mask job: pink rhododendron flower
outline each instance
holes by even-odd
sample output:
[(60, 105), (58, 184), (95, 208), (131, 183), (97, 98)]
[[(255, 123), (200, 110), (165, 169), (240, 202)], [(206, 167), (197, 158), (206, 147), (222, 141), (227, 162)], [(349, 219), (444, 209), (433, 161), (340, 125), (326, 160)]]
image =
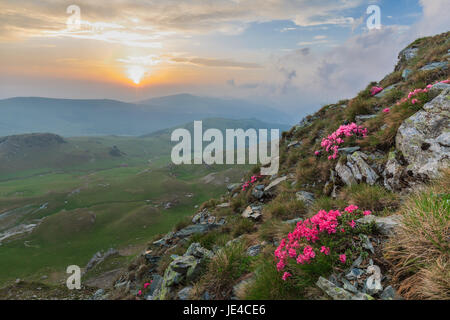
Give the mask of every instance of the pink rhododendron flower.
[(371, 211), (367, 210), (365, 211), (363, 211), (363, 215), (366, 216), (371, 215)]
[(343, 263), (347, 262), (346, 261), (346, 255), (345, 254), (341, 254), (340, 256), (339, 254), (339, 260)]
[(142, 290), (139, 290), (137, 294), (138, 296), (142, 295)]
[(330, 251), (330, 248), (323, 246), (322, 245), (320, 252), (324, 253), (325, 255), (329, 255)]
[(366, 137), (367, 135), (367, 129), (357, 125), (356, 123), (352, 123), (348, 125), (341, 125), (335, 132), (331, 134), (326, 138), (322, 139), (321, 145), (325, 150), (327, 152), (333, 152), (328, 158), (329, 160), (337, 158), (338, 153), (340, 144), (344, 143), (343, 137), (349, 137), (355, 135)]
[(349, 213), (351, 213), (355, 211), (356, 209), (357, 211), (359, 207), (355, 205), (351, 205), (349, 206), (343, 210)]
[(383, 108), (383, 113), (389, 113), (390, 111), (390, 109), (389, 108), (385, 108), (384, 110)]
[(290, 276), (291, 278), (292, 274), (288, 272), (285, 272), (282, 277), (282, 278), (285, 282)]
[(318, 156), (320, 155), (320, 151), (315, 151), (315, 155)]
[(377, 94), (382, 91), (384, 90), (382, 89), (384, 88), (375, 86), (371, 88), (370, 93), (373, 96)]
[(350, 223), (349, 221), (349, 225), (352, 227), (350, 228), (355, 228), (356, 224), (354, 220), (353, 219)]
[(416, 99), (412, 99), (411, 103), (414, 104), (415, 104), (420, 100)]
[(145, 283), (144, 285), (144, 289), (145, 289), (152, 284), (150, 283)]

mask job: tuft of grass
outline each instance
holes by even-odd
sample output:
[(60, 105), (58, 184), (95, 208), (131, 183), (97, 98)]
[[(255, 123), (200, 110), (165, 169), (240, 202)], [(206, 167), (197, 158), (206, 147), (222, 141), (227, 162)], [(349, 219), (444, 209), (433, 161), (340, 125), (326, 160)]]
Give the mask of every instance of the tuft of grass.
[(412, 195), (401, 209), (403, 217), (403, 224), (396, 233), (389, 241), (385, 248), (385, 257), (392, 265), (394, 273), (394, 280), (398, 285), (399, 292), (407, 299), (433, 299), (446, 300), (450, 299), (450, 245), (449, 241), (450, 227), (450, 170), (446, 170), (441, 180), (425, 189)]
[(363, 183), (364, 184), (357, 184), (343, 188), (339, 195), (340, 199), (344, 200), (347, 204), (348, 203), (354, 204), (365, 210), (369, 210), (377, 212), (388, 211), (393, 211), (397, 208), (399, 204), (399, 200), (398, 195), (395, 194), (378, 185), (371, 186)]
[(247, 255), (244, 245), (238, 242), (225, 247), (216, 254), (210, 261), (202, 277), (196, 285), (196, 293), (207, 291), (215, 297), (215, 299), (225, 299), (230, 296), (234, 284), (240, 277), (250, 272), (251, 261), (255, 259)]
[(269, 204), (264, 207), (263, 212), (264, 219), (272, 219), (272, 218), (285, 220), (303, 216), (307, 213), (306, 205), (301, 201), (297, 201), (295, 194), (296, 193), (285, 191), (278, 194), (276, 198), (272, 200)]

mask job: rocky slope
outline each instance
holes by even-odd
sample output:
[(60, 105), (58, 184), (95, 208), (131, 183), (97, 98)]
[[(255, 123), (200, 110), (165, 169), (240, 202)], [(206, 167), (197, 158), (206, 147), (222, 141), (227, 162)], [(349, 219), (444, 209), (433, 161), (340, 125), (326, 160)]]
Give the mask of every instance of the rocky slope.
[[(228, 186), (228, 193), (204, 203), (194, 215), (168, 233), (151, 239), (147, 249), (116, 280), (112, 287), (95, 295), (96, 299), (343, 299), (351, 300), (422, 298), (448, 299), (450, 288), (448, 273), (450, 262), (448, 233), (450, 229), (449, 185), (450, 139), (450, 91), (448, 62), (450, 55), (450, 32), (432, 37), (419, 39), (402, 51), (394, 71), (378, 83), (372, 83), (355, 98), (325, 106), (282, 135), (280, 146), (280, 169), (278, 175), (260, 178), (258, 166), (242, 179), (242, 183)], [(422, 250), (421, 255), (406, 245), (396, 246), (403, 241), (413, 243)], [(418, 265), (417, 260), (428, 261)]]

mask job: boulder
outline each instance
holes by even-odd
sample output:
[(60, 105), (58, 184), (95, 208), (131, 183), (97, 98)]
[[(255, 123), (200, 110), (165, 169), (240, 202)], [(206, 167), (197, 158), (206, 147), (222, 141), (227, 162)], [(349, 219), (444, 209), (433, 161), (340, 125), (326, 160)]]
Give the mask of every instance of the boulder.
[(252, 196), (259, 200), (263, 198), (264, 196), (264, 192), (260, 190), (259, 190), (255, 187), (254, 189), (253, 187), (252, 193), (251, 191)]
[(401, 215), (393, 215), (386, 217), (377, 217), (373, 215), (369, 215), (364, 217), (357, 220), (357, 223), (364, 224), (366, 224), (374, 222), (382, 234), (386, 235), (390, 235), (394, 233), (394, 229), (400, 225), (401, 225), (402, 217)]
[(351, 155), (347, 157), (347, 161), (345, 164), (340, 161), (336, 166), (335, 171), (346, 185), (350, 185), (362, 182), (365, 182), (373, 186), (379, 178), (379, 176), (367, 163), (368, 156), (362, 152), (356, 151)]
[(396, 138), (396, 148), (402, 152), (403, 156), (408, 163), (407, 171), (410, 176), (416, 176), (422, 178), (434, 178), (438, 176), (440, 169), (448, 167), (450, 163), (450, 89), (445, 89), (437, 97), (427, 104), (419, 111), (403, 122), (398, 131)]
[(213, 223), (209, 223), (211, 224), (203, 224), (191, 225), (185, 228), (180, 230), (174, 234), (174, 237), (184, 238), (192, 235), (198, 233), (202, 234), (207, 232), (219, 226), (220, 225)]
[(448, 67), (448, 62), (444, 62), (446, 61), (442, 62), (434, 62), (426, 65), (423, 67), (419, 69), (422, 71), (429, 71), (439, 69), (447, 69)]

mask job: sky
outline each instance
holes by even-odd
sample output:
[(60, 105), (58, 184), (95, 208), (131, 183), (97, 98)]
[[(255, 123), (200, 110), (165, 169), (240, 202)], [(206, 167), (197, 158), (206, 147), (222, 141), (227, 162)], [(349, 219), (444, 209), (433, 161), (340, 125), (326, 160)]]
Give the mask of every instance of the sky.
[[(137, 101), (154, 97), (182, 93), (228, 98), (239, 98), (260, 102), (296, 116), (307, 114), (325, 104), (352, 97), (370, 82), (380, 80), (393, 70), (400, 50), (417, 38), (449, 31), (448, 11), (450, 0), (260, 0), (152, 0), (148, 1), (112, 0), (107, 1), (71, 0), (1, 0), (0, 5), (0, 99), (18, 96), (34, 96), (63, 98), (116, 99), (124, 101)], [(371, 4), (380, 7), (381, 24), (379, 28), (368, 28), (367, 21), (373, 15), (366, 10)]]

